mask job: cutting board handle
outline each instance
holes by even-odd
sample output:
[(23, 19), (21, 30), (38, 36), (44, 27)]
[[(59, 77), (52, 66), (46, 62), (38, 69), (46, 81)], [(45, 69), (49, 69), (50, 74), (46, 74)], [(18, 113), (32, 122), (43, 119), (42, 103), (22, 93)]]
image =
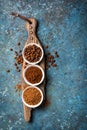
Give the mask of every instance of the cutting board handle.
[(27, 22), (26, 23), (25, 27), (28, 32), (28, 38), (27, 40), (30, 44), (30, 42), (33, 43), (38, 43), (38, 40), (36, 34), (37, 23), (36, 19), (32, 18), (29, 18), (29, 21), (31, 21), (31, 24)]

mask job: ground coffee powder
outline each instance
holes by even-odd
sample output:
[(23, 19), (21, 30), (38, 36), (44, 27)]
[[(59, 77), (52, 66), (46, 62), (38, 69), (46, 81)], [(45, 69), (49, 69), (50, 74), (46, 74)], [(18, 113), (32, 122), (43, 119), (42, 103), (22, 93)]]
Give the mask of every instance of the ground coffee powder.
[(34, 66), (30, 67), (29, 67), (25, 73), (25, 76), (27, 80), (28, 81), (33, 84), (38, 83), (41, 81), (42, 77), (42, 71), (37, 67), (32, 67)]
[(30, 105), (34, 105), (38, 104), (41, 100), (41, 93), (39, 92), (40, 91), (35, 88), (28, 88), (24, 93), (23, 97), (25, 102)]

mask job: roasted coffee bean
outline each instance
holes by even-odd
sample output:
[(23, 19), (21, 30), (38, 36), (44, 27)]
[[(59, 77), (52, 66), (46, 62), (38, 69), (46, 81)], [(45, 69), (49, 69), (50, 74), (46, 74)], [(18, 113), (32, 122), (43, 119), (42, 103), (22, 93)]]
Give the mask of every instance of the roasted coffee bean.
[(18, 42), (17, 45), (20, 46), (20, 42)]
[(25, 48), (24, 55), (26, 59), (30, 62), (38, 62), (36, 61), (40, 60), (41, 54), (42, 56), (42, 52), (40, 48), (41, 47), (35, 46), (37, 45), (33, 45), (31, 46), (27, 46), (29, 47)]
[(53, 67), (57, 67), (57, 64), (52, 64)]
[(9, 71), (11, 70), (7, 70), (7, 73), (11, 72)]
[(16, 66), (17, 66), (17, 63), (13, 64)]
[(18, 52), (21, 53), (23, 51), (21, 50)]
[(48, 48), (48, 45), (46, 45), (45, 48)]
[(55, 56), (55, 57), (59, 57), (58, 53), (57, 52), (57, 51), (54, 52)]
[(11, 49), (10, 47), (10, 51), (13, 51), (12, 47)]

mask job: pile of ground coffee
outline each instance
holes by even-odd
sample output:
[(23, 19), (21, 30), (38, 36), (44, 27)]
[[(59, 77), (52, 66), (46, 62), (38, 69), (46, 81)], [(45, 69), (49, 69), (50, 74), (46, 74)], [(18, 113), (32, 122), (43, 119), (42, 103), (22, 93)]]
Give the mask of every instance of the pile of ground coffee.
[(41, 100), (41, 93), (39, 92), (40, 91), (35, 88), (28, 88), (24, 93), (23, 97), (25, 102), (30, 105), (34, 105), (38, 104)]
[(29, 67), (25, 73), (25, 76), (27, 80), (28, 81), (33, 84), (38, 83), (41, 81), (42, 77), (42, 71), (37, 67), (32, 67), (34, 66), (30, 67)]
[(36, 62), (40, 60), (42, 53), (41, 49), (39, 49), (41, 48), (35, 45), (31, 45), (27, 47), (26, 47), (24, 51), (24, 55), (27, 61), (28, 60), (30, 62)]

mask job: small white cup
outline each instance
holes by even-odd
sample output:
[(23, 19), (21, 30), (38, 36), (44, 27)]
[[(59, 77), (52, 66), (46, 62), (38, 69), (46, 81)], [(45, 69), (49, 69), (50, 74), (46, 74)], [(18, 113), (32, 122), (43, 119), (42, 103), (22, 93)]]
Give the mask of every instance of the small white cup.
[[(32, 65), (37, 64), (38, 64), (43, 58), (44, 53), (42, 48), (39, 44), (35, 43), (30, 43), (24, 47), (22, 53), (23, 58), (25, 62)], [(31, 62), (26, 59), (24, 55), (24, 50), (25, 52), (26, 47), (31, 46), (34, 45), (40, 48), (42, 53), (41, 57), (40, 58), (37, 62)]]
[[(41, 90), (40, 88), (39, 90), (39, 88), (35, 86), (31, 87), (30, 86), (26, 88), (25, 88), (22, 93), (22, 100), (24, 104), (25, 105), (30, 108), (35, 108), (39, 106), (40, 106), (43, 101), (43, 94)], [(30, 89), (35, 88), (40, 92), (41, 96), (41, 99), (39, 103), (35, 105), (30, 105), (26, 103), (23, 97), (24, 93), (27, 89), (28, 89), (32, 88)]]
[[(29, 85), (32, 86), (36, 86), (40, 85), (43, 81), (45, 76), (44, 74), (44, 70), (38, 65), (29, 65), (24, 69), (23, 74), (24, 81)], [(40, 69), (42, 73), (42, 78), (40, 82), (33, 84), (27, 80), (25, 74), (28, 68), (30, 68), (31, 67), (36, 67)]]

